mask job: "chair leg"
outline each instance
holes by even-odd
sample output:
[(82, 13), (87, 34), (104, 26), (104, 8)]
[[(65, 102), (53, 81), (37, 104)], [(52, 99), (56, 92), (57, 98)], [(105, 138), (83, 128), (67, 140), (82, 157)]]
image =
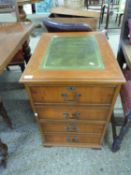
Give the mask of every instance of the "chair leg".
[(102, 25), (104, 16), (105, 10), (105, 6), (106, 8), (105, 4), (102, 8), (101, 17), (100, 23), (101, 23)]
[(121, 69), (123, 69), (124, 63), (126, 63), (124, 56), (123, 51), (121, 47), (121, 45), (118, 51), (117, 58), (117, 60)]
[(118, 25), (119, 27), (121, 23), (121, 19), (123, 15), (124, 14), (120, 14), (119, 17)]
[(84, 4), (87, 9), (88, 9), (88, 0), (84, 0)]
[(99, 24), (98, 28), (100, 29), (100, 25), (103, 23), (103, 19), (105, 11), (105, 6), (103, 6), (102, 8), (101, 6), (101, 11), (99, 19)]
[(116, 24), (118, 17), (118, 13), (116, 16), (115, 22)]
[(0, 113), (7, 124), (12, 130), (12, 124), (11, 120), (8, 115), (4, 106), (2, 102), (2, 100), (0, 100)]
[(109, 22), (110, 16), (110, 6), (108, 5), (107, 13), (106, 22), (105, 29), (108, 29)]
[(31, 5), (32, 11), (32, 13), (36, 13), (36, 11), (35, 4), (33, 4)]
[(119, 150), (125, 135), (126, 135), (127, 131), (128, 132), (130, 124), (131, 124), (131, 112), (129, 112), (127, 116), (126, 115), (125, 120), (123, 126), (121, 127), (119, 135), (117, 136), (113, 139), (112, 150), (113, 152), (117, 152)]
[(112, 131), (113, 137), (113, 141), (115, 139), (117, 135), (116, 130), (116, 124), (114, 114), (113, 112), (111, 118)]

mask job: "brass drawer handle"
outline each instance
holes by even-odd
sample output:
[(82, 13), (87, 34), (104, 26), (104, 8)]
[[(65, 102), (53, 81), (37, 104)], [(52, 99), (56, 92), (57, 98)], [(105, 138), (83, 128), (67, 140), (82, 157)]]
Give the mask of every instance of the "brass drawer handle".
[(64, 93), (61, 93), (61, 96), (65, 98), (68, 97), (68, 94)]
[(69, 89), (68, 90), (72, 91), (76, 90), (76, 87), (70, 86), (65, 88)]
[(76, 112), (75, 114), (71, 114), (73, 115), (77, 118), (81, 117), (80, 116), (80, 112)]
[(78, 100), (81, 96), (81, 94), (80, 93), (76, 93), (76, 98), (78, 98)]
[(66, 139), (67, 142), (76, 142), (74, 143), (78, 142), (78, 138), (79, 137), (75, 136), (73, 138), (69, 136), (67, 136)]
[(67, 126), (66, 125), (65, 129), (68, 133), (70, 130), (71, 129)]
[(61, 93), (61, 95), (64, 99), (64, 101), (68, 102), (72, 102), (79, 101), (81, 96), (81, 94), (80, 93), (76, 93), (75, 96), (74, 100), (69, 100), (68, 97), (69, 97), (67, 93)]
[(61, 95), (64, 99), (64, 101), (68, 101), (68, 94), (65, 93), (61, 93)]
[(69, 117), (69, 113), (68, 112), (64, 112), (63, 114), (65, 118), (68, 118)]
[(75, 126), (73, 127), (66, 126), (65, 129), (67, 132), (77, 132), (78, 131), (78, 127)]
[(73, 114), (72, 115), (71, 117), (68, 112), (64, 112), (63, 114), (66, 119), (78, 119), (80, 116), (80, 112), (77, 112)]

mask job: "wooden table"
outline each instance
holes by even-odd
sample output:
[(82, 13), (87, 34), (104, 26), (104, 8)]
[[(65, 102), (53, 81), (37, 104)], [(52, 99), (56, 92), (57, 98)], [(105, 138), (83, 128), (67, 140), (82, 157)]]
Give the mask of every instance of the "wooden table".
[(92, 18), (99, 18), (100, 14), (100, 12), (97, 12), (89, 10), (78, 10), (72, 9), (61, 7), (55, 7), (57, 8), (53, 8), (51, 11), (51, 15), (53, 15), (57, 17), (61, 15), (64, 16), (68, 16), (66, 17), (70, 16), (75, 17), (73, 16), (77, 17)]
[(63, 146), (86, 147), (99, 148), (102, 146), (103, 140), (113, 109), (114, 105), (122, 84), (126, 82), (117, 63), (110, 47), (104, 35), (96, 32), (76, 32), (68, 33), (47, 33), (42, 36), (36, 49), (20, 80), (20, 82), (24, 83), (26, 87), (34, 113), (40, 126), (40, 128), (43, 140), (44, 146)]
[(100, 14), (99, 12), (90, 11), (86, 10), (78, 10), (72, 9), (61, 7), (56, 7), (58, 8), (53, 8), (51, 11), (50, 17), (53, 18), (54, 21), (68, 23), (83, 23), (87, 24), (91, 26), (93, 30), (96, 30), (97, 24)]
[[(27, 22), (29, 23), (18, 23), (8, 24), (10, 23), (0, 25), (0, 58), (0, 74), (1, 74), (11, 61), (15, 55), (27, 40), (28, 40), (29, 34), (31, 31), (33, 27), (32, 23)], [(12, 123), (10, 119), (2, 102), (1, 97), (0, 100), (0, 114), (3, 118), (10, 128), (12, 128)], [(5, 167), (6, 167), (6, 163), (8, 154), (7, 149), (7, 145), (5, 144), (0, 140), (0, 150), (1, 158), (3, 158), (3, 162), (0, 163)]]
[(41, 1), (43, 0), (17, 0), (18, 5), (20, 5), (31, 4), (36, 3)]
[(22, 23), (22, 22), (20, 23), (15, 23), (9, 24), (11, 23), (1, 24), (0, 27), (0, 60), (0, 72), (1, 74), (11, 61), (15, 55), (22, 47), (24, 43), (28, 40), (29, 34), (32, 30), (33, 28), (33, 24), (29, 22)]
[[(19, 50), (23, 47), (24, 43), (28, 40), (29, 34), (33, 28), (33, 24), (29, 22), (25, 23), (6, 23), (0, 25), (0, 60), (0, 74), (2, 74), (5, 69), (8, 65)], [(1, 97), (0, 99), (0, 112), (5, 120), (9, 125), (11, 128), (11, 123), (8, 116), (7, 115), (6, 111), (2, 103)], [(26, 50), (28, 51), (28, 49)], [(28, 54), (30, 53), (26, 53)]]

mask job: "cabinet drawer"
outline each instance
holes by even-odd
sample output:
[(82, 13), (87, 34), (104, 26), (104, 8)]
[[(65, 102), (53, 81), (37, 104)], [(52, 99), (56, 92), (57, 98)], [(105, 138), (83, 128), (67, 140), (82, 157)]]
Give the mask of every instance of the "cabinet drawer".
[(62, 86), (55, 87), (57, 86), (53, 87), (31, 86), (30, 89), (31, 95), (34, 102), (35, 103), (73, 103), (71, 102), (79, 103), (98, 104), (111, 104), (115, 89), (114, 87), (101, 86), (97, 86), (79, 87), (60, 87)]
[(35, 106), (35, 109), (38, 114), (38, 118), (41, 119), (48, 119), (55, 120), (53, 119), (64, 120), (76, 119), (79, 120), (101, 120), (105, 121), (107, 119), (109, 111), (110, 108), (108, 107), (89, 106), (84, 106), (64, 105), (37, 105), (39, 106)]
[(104, 123), (96, 122), (61, 122), (51, 121), (53, 122), (45, 121), (43, 122), (41, 119), (39, 124), (43, 133), (53, 132), (51, 133), (56, 132), (69, 132), (86, 133), (102, 133), (104, 129), (105, 125)]
[(72, 145), (76, 144), (75, 145), (79, 144), (77, 145), (82, 144), (93, 144), (100, 145), (100, 143), (101, 135), (89, 134), (74, 135), (70, 134), (72, 135), (65, 134), (67, 135), (63, 134), (59, 134), (55, 135), (56, 134), (51, 134), (49, 135), (44, 135), (44, 143), (47, 144), (53, 144), (51, 145), (55, 144), (62, 145), (62, 144), (66, 146), (69, 144), (69, 145), (74, 144)]

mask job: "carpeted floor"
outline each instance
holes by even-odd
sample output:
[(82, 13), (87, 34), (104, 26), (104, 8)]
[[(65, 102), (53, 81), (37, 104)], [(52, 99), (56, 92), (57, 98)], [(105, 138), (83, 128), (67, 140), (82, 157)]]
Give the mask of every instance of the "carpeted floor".
[[(0, 117), (0, 136), (4, 142), (8, 144), (9, 150), (8, 164), (6, 169), (0, 168), (0, 174), (3, 175), (55, 175), (66, 175), (64, 174), (73, 175), (111, 175), (109, 174), (118, 175), (130, 175), (131, 169), (130, 164), (131, 158), (131, 154), (130, 147), (131, 141), (130, 137), (131, 131), (129, 132), (124, 141), (122, 147), (120, 151), (116, 153), (112, 153), (110, 149), (112, 141), (111, 131), (111, 127), (109, 125), (105, 139), (103, 147), (101, 150), (97, 150), (84, 148), (59, 148), (55, 147), (49, 148), (44, 148), (42, 145), (40, 134), (28, 101), (28, 98), (24, 90), (14, 90), (1, 93), (5, 103), (5, 105), (11, 118), (13, 122), (14, 129), (12, 130), (8, 129), (6, 125)], [(7, 77), (17, 80), (22, 74), (18, 71), (14, 71), (4, 73), (4, 76), (8, 79)]]
[[(112, 135), (110, 124), (106, 134), (104, 144), (102, 149), (98, 150), (83, 148), (66, 148), (60, 147), (44, 148), (42, 145), (40, 133), (29, 103), (27, 94), (24, 89), (18, 89), (14, 90), (3, 90), (0, 95), (3, 97), (4, 103), (10, 116), (12, 120), (14, 129), (13, 130), (9, 130), (0, 116), (0, 137), (2, 141), (8, 144), (9, 150), (8, 164), (6, 169), (0, 168), (0, 175), (67, 175), (112, 175), (131, 175), (131, 168), (130, 164), (131, 160), (131, 138), (130, 140), (131, 130), (127, 135), (124, 141), (120, 151), (116, 153), (111, 153)], [(9, 71), (5, 71), (1, 77), (0, 75), (0, 84), (5, 88), (8, 81), (12, 87), (14, 82), (18, 82), (20, 78), (21, 73), (19, 68), (15, 67)], [(116, 55), (117, 52), (118, 45), (119, 39), (119, 33), (110, 31), (109, 34), (109, 41), (113, 50)], [(34, 31), (38, 34), (35, 38), (31, 38), (31, 43), (32, 53), (35, 48), (39, 39), (41, 32)], [(116, 113), (122, 115), (122, 111), (121, 107), (120, 100), (118, 100), (115, 108)]]

